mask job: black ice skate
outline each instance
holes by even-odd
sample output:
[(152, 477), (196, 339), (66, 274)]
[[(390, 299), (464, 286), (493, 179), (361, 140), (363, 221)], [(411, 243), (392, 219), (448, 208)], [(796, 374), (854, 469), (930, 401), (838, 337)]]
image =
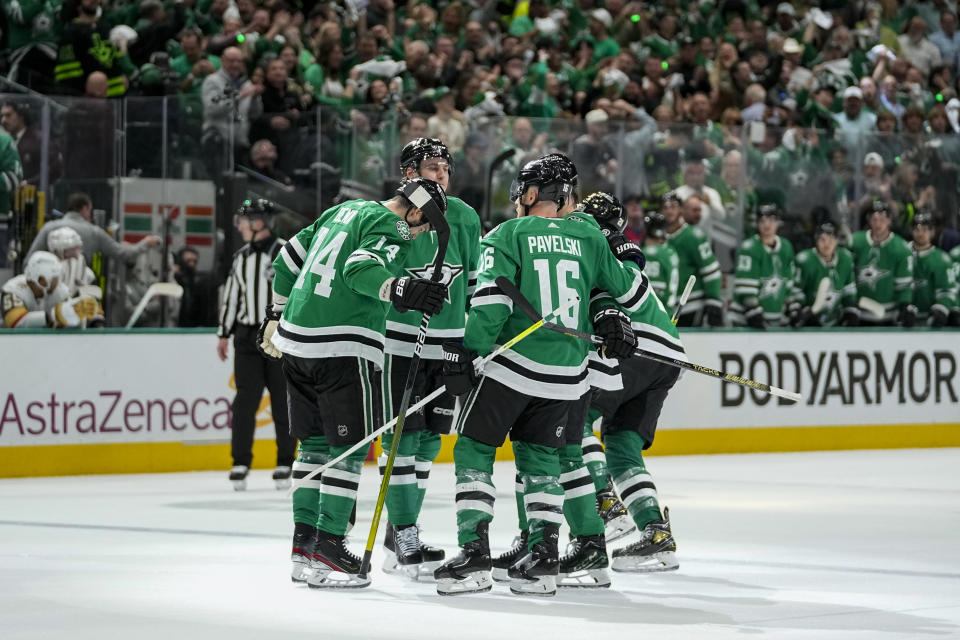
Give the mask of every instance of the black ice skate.
[(369, 576), (360, 578), (361, 559), (346, 548), (344, 536), (331, 534), (318, 529), (311, 566), (311, 571), (307, 581), (309, 588), (360, 588), (370, 585)]
[(294, 583), (305, 584), (310, 574), (315, 542), (317, 531), (313, 526), (301, 523), (295, 523), (291, 556), (292, 565), (291, 574), (291, 579)]
[(490, 591), (492, 587), (491, 570), (491, 562), (488, 539), (488, 523), (482, 521), (477, 527), (477, 533), (481, 539), (470, 542), (463, 546), (458, 556), (442, 565), (435, 571), (434, 576), (437, 582), (437, 592), (441, 595), (457, 595)]
[(510, 567), (508, 571), (511, 592), (518, 595), (529, 595), (545, 597), (555, 596), (556, 592), (556, 579), (559, 570), (558, 537), (559, 527), (553, 525), (545, 527), (544, 540), (535, 544), (531, 550)]
[(559, 571), (557, 579), (557, 586), (567, 588), (605, 588), (610, 586), (610, 579), (606, 569), (609, 565), (604, 538), (601, 533), (600, 535), (582, 536), (576, 538), (568, 545), (567, 552), (559, 561)]
[(679, 565), (675, 555), (676, 545), (670, 528), (669, 515), (669, 509), (663, 508), (664, 519), (651, 522), (647, 524), (642, 532), (640, 541), (621, 549), (613, 550), (612, 570), (622, 572), (660, 572), (678, 569)]
[[(432, 582), (434, 572), (445, 558), (445, 554), (443, 550), (424, 543), (419, 538), (420, 529), (419, 525), (411, 525), (411, 533), (404, 529), (396, 529), (392, 524), (387, 523), (383, 546), (385, 556), (382, 569), (385, 573), (393, 575), (405, 575), (416, 581)], [(401, 554), (397, 553), (397, 548), (401, 549)]]
[(514, 564), (523, 556), (527, 554), (528, 531), (522, 530), (519, 535), (514, 538), (512, 548), (492, 560), (492, 577), (494, 581), (501, 582), (509, 582), (508, 569)]
[(244, 491), (246, 488), (246, 479), (249, 472), (249, 467), (242, 465), (236, 465), (231, 468), (229, 475), (229, 479), (232, 484), (235, 491)]
[(597, 492), (597, 510), (605, 525), (605, 538), (608, 543), (634, 532), (636, 528), (627, 510), (615, 492), (612, 483), (608, 481), (607, 487)]
[(277, 466), (272, 475), (277, 490), (288, 489), (291, 485), (292, 468), (289, 466)]

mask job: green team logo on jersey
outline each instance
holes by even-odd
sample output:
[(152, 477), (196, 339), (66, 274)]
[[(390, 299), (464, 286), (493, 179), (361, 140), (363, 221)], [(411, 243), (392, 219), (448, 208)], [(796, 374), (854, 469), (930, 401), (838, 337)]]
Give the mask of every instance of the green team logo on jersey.
[(784, 279), (776, 275), (763, 281), (759, 297), (762, 298), (770, 297), (775, 298), (779, 295), (785, 282)]
[(396, 227), (399, 234), (404, 240), (412, 240), (412, 234), (409, 227), (408, 223), (403, 220), (397, 220)]
[(876, 258), (865, 267), (861, 269), (857, 275), (857, 279), (871, 288), (876, 288), (877, 282), (889, 276), (890, 271), (878, 268), (876, 264)]
[[(440, 282), (447, 286), (447, 292), (446, 301), (452, 304), (451, 295), (452, 283), (461, 275), (464, 269), (462, 265), (451, 264), (444, 262), (441, 268), (441, 275)], [(410, 268), (405, 269), (412, 277), (426, 279), (432, 279), (433, 273), (433, 262), (422, 267)]]

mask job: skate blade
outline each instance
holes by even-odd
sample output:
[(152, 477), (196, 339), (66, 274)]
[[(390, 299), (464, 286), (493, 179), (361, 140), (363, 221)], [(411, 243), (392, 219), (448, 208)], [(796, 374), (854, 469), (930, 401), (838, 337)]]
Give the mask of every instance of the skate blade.
[(521, 579), (511, 579), (510, 584), (510, 589), (513, 594), (518, 595), (541, 597), (551, 597), (556, 595), (556, 576), (543, 576), (533, 581)]
[(470, 574), (465, 578), (460, 580), (454, 579), (441, 579), (436, 581), (438, 595), (451, 596), (488, 592), (492, 589), (492, 579), (488, 572), (483, 571)]
[(397, 563), (395, 553), (384, 548), (385, 557), (381, 569), (386, 574), (404, 576), (415, 582), (431, 583), (436, 582), (434, 575), (434, 571), (441, 566), (443, 560), (427, 562), (411, 565), (401, 565)]
[(500, 568), (494, 567), (492, 570), (492, 577), (493, 581), (503, 583), (507, 583), (511, 580), (509, 577), (507, 568)]
[(233, 487), (234, 491), (245, 491), (247, 486), (247, 482), (244, 478), (244, 480), (231, 480)]
[(275, 487), (278, 490), (284, 490), (290, 488), (292, 484), (291, 478), (284, 478), (282, 479), (274, 479)]
[(610, 588), (611, 581), (607, 570), (602, 568), (600, 569), (593, 569), (561, 574), (557, 577), (556, 586), (559, 588), (574, 588), (587, 589)]
[(338, 571), (333, 571), (325, 567), (323, 569), (313, 568), (307, 582), (310, 589), (342, 589), (361, 588), (369, 586), (370, 582), (369, 577), (362, 578), (358, 575), (348, 574)]
[(637, 529), (631, 518), (626, 515), (621, 515), (605, 523), (605, 540), (608, 543), (628, 535)]
[(311, 575), (312, 571), (308, 563), (294, 560), (292, 564), (291, 575), (291, 581), (297, 584), (306, 584), (310, 575)]
[(666, 551), (642, 557), (625, 557), (613, 558), (611, 568), (615, 571), (621, 572), (642, 573), (665, 572), (679, 569), (679, 564), (673, 551)]

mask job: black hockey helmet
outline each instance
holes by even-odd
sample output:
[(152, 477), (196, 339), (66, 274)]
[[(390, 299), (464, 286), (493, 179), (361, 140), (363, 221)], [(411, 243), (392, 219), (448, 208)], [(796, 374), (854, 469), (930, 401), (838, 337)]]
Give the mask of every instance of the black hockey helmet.
[(662, 213), (655, 211), (648, 211), (643, 219), (644, 227), (647, 237), (666, 240), (666, 218)]
[(760, 206), (757, 213), (757, 221), (764, 217), (773, 217), (778, 219), (782, 216), (779, 207), (775, 204), (769, 203)]
[(936, 228), (934, 217), (930, 212), (922, 212), (917, 214), (916, 214), (912, 222), (912, 227), (915, 228), (920, 226), (924, 226), (932, 230)]
[(606, 235), (621, 233), (626, 226), (626, 213), (620, 201), (613, 195), (603, 192), (595, 192), (586, 197), (581, 204), (581, 211), (592, 216), (597, 222)]
[(406, 199), (415, 207), (421, 209), (428, 221), (435, 220), (439, 217), (445, 216), (447, 209), (447, 198), (445, 192), (439, 184), (429, 179), (419, 176), (401, 180), (396, 193)]
[(821, 235), (827, 234), (836, 237), (838, 235), (836, 227), (833, 223), (829, 222), (824, 222), (817, 226), (814, 233), (814, 238), (815, 242)]
[(568, 157), (559, 153), (551, 153), (540, 158), (529, 162), (522, 167), (511, 185), (510, 192), (511, 201), (515, 202), (532, 186), (538, 187), (538, 201), (552, 201), (559, 207), (563, 207), (570, 195), (576, 196), (576, 191), (578, 184), (578, 179), (576, 167)]
[(882, 213), (891, 218), (891, 214), (889, 206), (885, 201), (878, 199), (873, 199), (866, 207), (866, 215), (868, 219), (873, 213)]
[(676, 190), (670, 190), (664, 194), (661, 198), (661, 206), (665, 206), (671, 203), (675, 203), (682, 206), (683, 202)]
[(405, 145), (401, 151), (400, 160), (400, 168), (403, 173), (407, 167), (413, 168), (418, 174), (421, 163), (428, 158), (438, 157), (443, 159), (447, 162), (449, 169), (449, 175), (453, 175), (453, 162), (452, 157), (446, 145), (440, 140), (436, 138), (416, 138)]
[(241, 204), (234, 217), (234, 225), (238, 222), (239, 218), (244, 217), (248, 218), (251, 222), (255, 219), (259, 219), (263, 220), (265, 224), (277, 213), (276, 205), (270, 200), (262, 198), (254, 198), (250, 199), (245, 199)]

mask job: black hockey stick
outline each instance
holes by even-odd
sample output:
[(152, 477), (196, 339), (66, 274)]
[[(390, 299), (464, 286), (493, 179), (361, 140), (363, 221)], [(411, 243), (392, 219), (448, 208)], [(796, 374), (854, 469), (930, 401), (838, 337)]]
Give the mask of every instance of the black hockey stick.
[[(803, 400), (801, 394), (770, 385), (723, 372), (700, 365), (657, 354), (638, 348), (636, 348), (635, 355), (680, 368), (710, 376), (726, 382), (738, 384), (779, 397), (796, 402)], [(495, 280), (497, 285), (530, 320), (541, 319), (540, 315), (533, 306), (523, 295), (516, 286), (504, 277), (500, 277)], [(597, 336), (577, 330), (568, 328), (559, 324), (545, 322), (543, 326), (548, 329), (596, 344), (602, 344), (603, 340)]]
[[(388, 487), (398, 450), (406, 415), (419, 366), (422, 351), (431, 314), (423, 313), (417, 336), (402, 395), (392, 441), (381, 482), (380, 488), (368, 538), (360, 568), (359, 576), (362, 580), (368, 575), (377, 533)], [(432, 281), (438, 281), (442, 278), (444, 261), (450, 234), (450, 227), (444, 215), (432, 206), (420, 208), (430, 223), (431, 229), (437, 232), (438, 246), (431, 277)]]

